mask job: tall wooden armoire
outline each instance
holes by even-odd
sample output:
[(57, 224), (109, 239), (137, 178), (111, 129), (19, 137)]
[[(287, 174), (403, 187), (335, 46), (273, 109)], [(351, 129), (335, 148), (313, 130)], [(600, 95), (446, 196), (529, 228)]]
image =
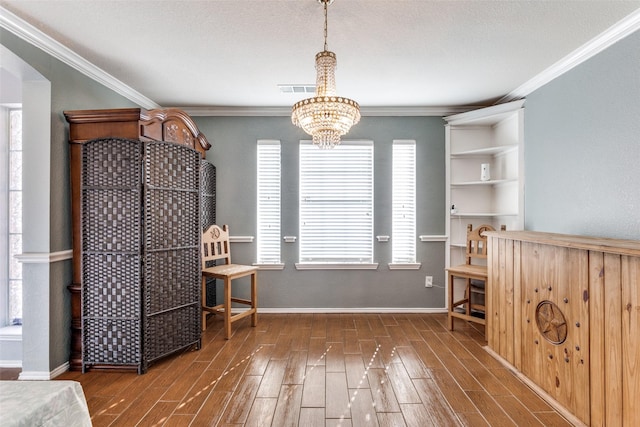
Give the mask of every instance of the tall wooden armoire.
[(203, 157), (210, 145), (190, 117), (180, 110), (161, 110), (120, 109), (69, 111), (64, 113), (70, 125), (70, 154), (73, 230), (73, 282), (69, 287), (71, 292), (72, 320), (70, 369), (135, 369), (142, 374), (151, 362), (186, 347), (200, 344), (200, 276), (199, 243), (203, 217), (216, 215), (204, 210), (215, 209), (215, 201), (211, 204), (210, 177), (203, 177), (200, 169), (210, 169)]

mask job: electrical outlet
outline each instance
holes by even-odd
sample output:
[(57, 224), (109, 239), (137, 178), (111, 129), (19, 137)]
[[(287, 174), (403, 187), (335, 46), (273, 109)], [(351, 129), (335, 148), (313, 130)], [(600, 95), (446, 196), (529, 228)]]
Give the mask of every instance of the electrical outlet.
[(433, 287), (433, 276), (425, 276), (425, 286), (426, 288), (430, 288)]

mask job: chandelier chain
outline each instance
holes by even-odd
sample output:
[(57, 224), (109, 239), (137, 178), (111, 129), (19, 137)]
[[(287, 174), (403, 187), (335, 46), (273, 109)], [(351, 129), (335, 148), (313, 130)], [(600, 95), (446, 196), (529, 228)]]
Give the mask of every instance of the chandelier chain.
[(328, 49), (327, 39), (328, 35), (328, 23), (327, 25), (328, 19), (327, 20), (328, 10), (328, 2), (324, 0), (324, 47), (324, 51), (327, 51)]

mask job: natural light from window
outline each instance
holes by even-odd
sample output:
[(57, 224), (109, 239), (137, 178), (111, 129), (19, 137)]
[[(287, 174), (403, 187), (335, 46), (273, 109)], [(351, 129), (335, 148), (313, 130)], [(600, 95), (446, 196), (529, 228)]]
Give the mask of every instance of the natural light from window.
[(319, 264), (366, 264), (373, 263), (373, 222), (374, 170), (373, 141), (343, 141), (333, 149), (323, 150), (315, 146), (309, 141), (301, 141), (300, 145), (299, 194), (300, 236), (299, 249), (299, 262)]

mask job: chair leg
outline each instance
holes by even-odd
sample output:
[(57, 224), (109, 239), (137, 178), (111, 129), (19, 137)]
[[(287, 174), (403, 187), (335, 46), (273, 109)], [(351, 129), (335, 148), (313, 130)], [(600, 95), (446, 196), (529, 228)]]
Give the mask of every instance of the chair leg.
[(224, 320), (225, 338), (230, 340), (231, 336), (231, 280), (227, 277), (224, 281)]
[[(202, 307), (206, 307), (206, 277), (202, 276), (202, 288), (201, 292), (202, 294), (202, 298), (201, 303)], [(208, 312), (207, 311), (203, 309), (202, 312), (202, 323), (201, 327), (202, 331), (206, 331), (206, 326), (207, 316)]]
[(448, 272), (448, 283), (449, 287), (448, 298), (448, 329), (452, 331), (454, 330), (454, 319), (451, 315), (452, 310), (453, 312), (454, 290), (454, 279), (452, 275)]
[(251, 326), (256, 327), (258, 322), (257, 311), (257, 275), (255, 271), (251, 276), (251, 307), (253, 311), (251, 318)]

